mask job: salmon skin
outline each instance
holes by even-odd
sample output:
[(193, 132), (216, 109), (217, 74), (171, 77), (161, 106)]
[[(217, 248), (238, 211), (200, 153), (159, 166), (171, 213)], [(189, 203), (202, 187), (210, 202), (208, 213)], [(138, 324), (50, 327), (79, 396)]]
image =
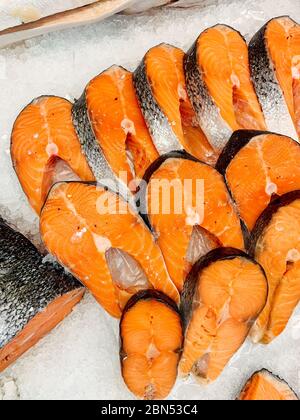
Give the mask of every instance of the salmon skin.
[(51, 185), (61, 179), (81, 179), (85, 181), (91, 181), (95, 179), (81, 149), (76, 133), (72, 124), (71, 112), (72, 104), (64, 98), (52, 96), (42, 96), (35, 99), (23, 109), (14, 123), (11, 139), (11, 157), (13, 165), (21, 185), (33, 209), (39, 214)]
[(122, 375), (126, 384), (132, 393), (139, 398), (147, 400), (165, 399), (169, 394), (175, 383), (177, 376), (177, 368), (183, 345), (183, 337), (182, 324), (177, 305), (167, 296), (155, 290), (146, 290), (138, 293), (131, 298), (124, 309), (120, 323), (120, 356)]
[(300, 285), (299, 281), (300, 265), (299, 223), (300, 217), (300, 189), (286, 194), (274, 200), (265, 210), (257, 221), (252, 233), (252, 245), (249, 251), (252, 256), (263, 266), (267, 276), (269, 287), (269, 294), (267, 304), (252, 329), (252, 338), (254, 342), (260, 342), (264, 344), (268, 344), (282, 333), (300, 300)]
[(267, 126), (270, 131), (280, 132), (295, 139), (300, 136), (300, 29), (299, 25), (287, 16), (273, 19), (263, 26), (253, 38), (249, 45), (249, 57), (251, 73), (255, 88), (264, 113)]
[(243, 228), (236, 213), (222, 176), (212, 167), (183, 152), (172, 152), (161, 157), (149, 167), (144, 177), (144, 182), (138, 195), (140, 201), (138, 205), (147, 223), (151, 228), (157, 238), (157, 242), (161, 249), (170, 275), (177, 288), (181, 292), (186, 277), (194, 263), (202, 256), (213, 249), (220, 246), (229, 246), (244, 249), (245, 245), (243, 234)]
[(156, 159), (158, 155), (148, 131), (136, 98), (131, 73), (121, 67), (113, 66), (96, 77), (88, 84), (82, 97), (75, 104), (73, 108), (73, 120), (85, 154), (94, 172), (98, 183), (107, 178), (118, 185), (126, 184), (132, 192), (134, 192), (147, 167)]
[(43, 257), (37, 250), (25, 237), (8, 226), (4, 221), (0, 219), (0, 330), (0, 372), (5, 369), (49, 332), (70, 313), (72, 309), (83, 297), (84, 289), (71, 275), (65, 273), (63, 269), (42, 261)]
[(199, 37), (185, 57), (185, 69), (188, 94), (195, 110), (200, 125), (213, 147), (220, 152), (226, 144), (233, 132), (239, 129), (250, 129), (265, 130), (266, 126), (261, 108), (254, 90), (250, 75), (247, 44), (243, 37), (235, 30), (225, 25), (217, 25), (204, 31)]
[(278, 377), (274, 375), (266, 369), (262, 369), (262, 370), (253, 374), (241, 392), (240, 397), (239, 395), (238, 400), (267, 401), (292, 400), (299, 400), (297, 396), (294, 392), (290, 387), (287, 382)]
[(181, 303), (181, 312), (184, 324), (185, 338), (184, 348), (179, 367), (180, 375), (185, 376), (192, 374), (201, 382), (210, 383), (217, 379), (229, 361), (242, 345), (247, 337), (253, 323), (264, 307), (267, 299), (268, 287), (264, 271), (261, 266), (240, 250), (229, 248), (219, 248), (202, 257), (193, 267), (185, 283)]
[(178, 291), (168, 275), (163, 257), (151, 233), (135, 211), (122, 197), (99, 185), (74, 182), (56, 184), (51, 190), (41, 213), (40, 226), (41, 235), (46, 247), (52, 255), (76, 277), (89, 288), (99, 303), (114, 317), (120, 317), (123, 309), (130, 297), (141, 290), (154, 288), (166, 294), (178, 303), (179, 299)]
[(300, 188), (300, 148), (297, 142), (288, 137), (268, 132), (240, 130), (234, 133), (224, 149), (217, 163), (216, 168), (225, 178), (227, 185), (236, 204), (240, 216), (243, 220), (250, 231), (254, 228), (255, 223), (262, 212), (275, 197)]
[(180, 49), (167, 44), (161, 44), (148, 51), (139, 67), (134, 74), (134, 82), (136, 91), (142, 111), (156, 147), (160, 154), (164, 154), (177, 150), (185, 150), (199, 159), (212, 164), (216, 162), (216, 154), (206, 138), (196, 119), (196, 115), (188, 98), (186, 87), (183, 64), (184, 62), (184, 52)]

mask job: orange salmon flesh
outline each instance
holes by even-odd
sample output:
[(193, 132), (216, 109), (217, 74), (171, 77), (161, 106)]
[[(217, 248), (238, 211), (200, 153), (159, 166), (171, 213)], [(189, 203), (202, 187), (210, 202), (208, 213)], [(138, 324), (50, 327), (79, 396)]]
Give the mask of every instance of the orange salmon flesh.
[(267, 276), (269, 287), (269, 294), (267, 304), (260, 316), (253, 327), (252, 332), (252, 337), (255, 342), (269, 343), (284, 331), (288, 322), (300, 300), (300, 284), (299, 280), (300, 270), (300, 199), (297, 199), (290, 204), (280, 208), (273, 216), (271, 221), (262, 234), (256, 246), (255, 255), (256, 260), (263, 266)]
[(267, 41), (268, 50), (275, 69), (278, 82), (282, 90), (292, 119), (299, 137), (300, 139), (300, 26), (298, 24), (288, 17), (281, 17), (272, 20), (268, 23), (265, 36)]
[(152, 400), (163, 399), (167, 397), (174, 386), (177, 376), (177, 369), (183, 340), (183, 336), (181, 322), (179, 314), (173, 309), (162, 301), (151, 299), (139, 301), (127, 311), (125, 310), (120, 326), (120, 332), (122, 344), (121, 355), (122, 375), (127, 386), (132, 393), (139, 398), (147, 400)]
[[(153, 236), (140, 218), (121, 197), (101, 187), (82, 183), (71, 182), (56, 184), (51, 191), (41, 214), (40, 227), (42, 238), (49, 252), (90, 290), (101, 305), (114, 317), (120, 317), (123, 309), (129, 298), (139, 290), (154, 288), (164, 293), (178, 303), (179, 299), (178, 291), (168, 275), (161, 252), (154, 240)], [(128, 275), (124, 277), (124, 270)]]
[(274, 401), (287, 400), (298, 400), (298, 398), (292, 390), (287, 383), (281, 380), (266, 370), (262, 370), (262, 371), (255, 373), (247, 383), (240, 396), (238, 399), (241, 400), (252, 401), (250, 400), (265, 401), (269, 401), (276, 400)]
[(157, 242), (161, 249), (164, 256), (169, 273), (178, 290), (182, 290), (185, 278), (192, 266), (202, 255), (219, 246), (228, 246), (244, 249), (244, 241), (239, 218), (234, 209), (222, 176), (213, 168), (203, 163), (179, 158), (168, 158), (151, 176), (147, 189), (147, 205), (150, 222), (158, 237)]
[(137, 101), (134, 89), (132, 74), (121, 67), (113, 66), (92, 80), (88, 85), (86, 91), (86, 99), (88, 112), (94, 133), (108, 163), (116, 175), (120, 176), (121, 171), (127, 178), (127, 184), (133, 192), (136, 190), (136, 184), (139, 178), (142, 178), (147, 167), (158, 157), (158, 153), (152, 141)]
[(56, 299), (51, 303), (48, 306), (45, 310), (36, 315), (14, 339), (10, 342), (4, 348), (0, 349), (0, 373), (15, 361), (23, 354), (32, 347), (60, 323), (72, 310), (75, 305), (80, 302), (84, 294), (84, 288), (81, 288), (66, 294)]
[(14, 125), (11, 140), (11, 155), (13, 164), (21, 185), (33, 209), (39, 214), (51, 186), (59, 180), (77, 179), (85, 181), (93, 181), (94, 177), (81, 150), (81, 146), (72, 123), (71, 112), (73, 104), (62, 98), (45, 96), (36, 99), (21, 112)]
[(247, 45), (244, 39), (236, 30), (224, 25), (218, 25), (208, 29), (201, 34), (197, 41), (198, 59), (198, 64), (203, 75), (204, 81), (211, 96), (215, 104), (219, 109), (223, 119), (233, 132), (239, 129), (250, 129), (265, 130), (266, 126), (261, 107), (259, 103), (251, 80)]
[(196, 120), (195, 114), (187, 94), (185, 79), (183, 62), (184, 58), (184, 52), (180, 49), (166, 44), (162, 44), (153, 48), (146, 54), (145, 61), (147, 76), (152, 89), (152, 93), (160, 108), (165, 115), (181, 144), (186, 151), (199, 159), (211, 164), (216, 162), (217, 157)]
[(195, 293), (190, 304), (192, 313), (186, 329), (183, 355), (180, 362), (180, 372), (182, 376), (193, 374), (200, 382), (209, 383), (215, 381), (219, 376), (229, 361), (243, 344), (253, 323), (265, 305), (267, 297), (267, 283), (263, 272), (257, 264), (243, 257), (237, 257), (227, 260), (218, 260), (213, 262), (199, 273)]
[(225, 176), (227, 184), (237, 205), (238, 210), (241, 217), (246, 224), (249, 230), (252, 230), (259, 216), (271, 201), (273, 195), (282, 195), (294, 190), (300, 189), (300, 148), (298, 143), (287, 137), (271, 134), (263, 134), (252, 138), (249, 143), (240, 150), (232, 160), (227, 168)]

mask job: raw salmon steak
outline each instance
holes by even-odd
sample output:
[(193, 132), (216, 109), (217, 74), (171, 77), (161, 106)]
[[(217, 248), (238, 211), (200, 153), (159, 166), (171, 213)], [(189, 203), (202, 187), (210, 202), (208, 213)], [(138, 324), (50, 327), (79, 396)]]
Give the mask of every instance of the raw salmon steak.
[(264, 272), (260, 265), (243, 252), (232, 248), (222, 248), (212, 251), (197, 262), (190, 273), (184, 287), (182, 295), (181, 310), (183, 318), (185, 333), (185, 340), (183, 352), (179, 367), (182, 376), (193, 374), (200, 382), (209, 383), (217, 379), (229, 361), (242, 345), (247, 337), (253, 323), (264, 307), (267, 299), (268, 287)]
[(136, 188), (138, 181), (143, 175), (146, 169), (158, 156), (138, 104), (133, 85), (132, 74), (121, 67), (113, 66), (92, 80), (87, 86), (81, 99), (75, 103), (73, 110), (74, 123), (84, 151), (99, 182), (106, 178), (114, 180), (119, 179), (134, 192)]
[(73, 126), (71, 113), (72, 105), (67, 99), (51, 96), (42, 96), (32, 101), (20, 114), (14, 124), (11, 140), (11, 157), (13, 165), (22, 187), (33, 209), (39, 214), (48, 192), (52, 184), (60, 180), (80, 179), (86, 181), (93, 181), (95, 178), (81, 150), (80, 144)]
[(260, 316), (253, 327), (252, 332), (252, 337), (255, 342), (269, 343), (283, 332), (288, 322), (300, 300), (300, 240), (300, 189), (286, 194), (273, 201), (262, 214), (258, 220), (252, 233), (253, 239), (252, 246), (250, 252), (265, 270), (269, 286), (269, 294), (267, 304)]
[(196, 113), (198, 121), (211, 144), (219, 151), (225, 146), (232, 133), (239, 129), (253, 129), (266, 130), (265, 120), (252, 83), (250, 74), (247, 43), (236, 30), (224, 25), (217, 25), (204, 31), (199, 37), (194, 45), (188, 53), (185, 60), (185, 68), (188, 93)]
[(120, 359), (123, 379), (131, 392), (139, 398), (147, 400), (164, 399), (169, 395), (176, 381), (178, 364), (183, 344), (183, 335), (181, 319), (178, 309), (175, 303), (165, 295), (154, 290), (140, 292), (131, 298), (124, 310), (120, 324)]
[(40, 227), (42, 238), (48, 250), (61, 264), (69, 269), (93, 294), (99, 303), (114, 317), (120, 317), (123, 309), (129, 298), (138, 291), (153, 288), (163, 292), (178, 303), (179, 299), (178, 291), (168, 275), (163, 257), (151, 233), (137, 214), (120, 196), (103, 187), (84, 183), (71, 182), (56, 184), (51, 190), (41, 214)]
[(263, 369), (252, 376), (246, 384), (240, 395), (238, 399), (240, 400), (253, 401), (267, 401), (294, 400), (298, 400), (298, 397), (286, 382), (274, 375), (265, 369)]
[(161, 249), (164, 256), (169, 273), (178, 290), (182, 290), (185, 278), (193, 265), (199, 258), (215, 248), (221, 246), (229, 246), (244, 249), (243, 233), (239, 218), (236, 213), (222, 176), (212, 167), (182, 152), (174, 152), (161, 157), (151, 165), (144, 177), (145, 183), (139, 194), (141, 202), (140, 209), (149, 225), (151, 226), (157, 237), (157, 242)]
[(263, 109), (268, 129), (275, 132), (280, 132), (295, 139), (300, 138), (300, 26), (294, 21), (287, 16), (272, 19), (254, 36), (249, 45), (249, 56), (251, 72), (257, 94)]
[(183, 149), (199, 159), (212, 164), (216, 162), (216, 155), (207, 140), (197, 121), (194, 111), (188, 98), (185, 81), (183, 62), (184, 62), (184, 52), (178, 48), (165, 44), (161, 44), (149, 50), (134, 75), (134, 81), (137, 94), (141, 108), (157, 149), (160, 154)]
[(247, 226), (249, 230), (252, 230), (259, 216), (268, 205), (274, 196), (281, 195), (300, 188), (300, 148), (298, 143), (290, 138), (284, 136), (266, 132), (246, 131), (241, 131), (235, 132), (224, 149), (219, 159), (216, 167), (224, 176), (229, 189), (238, 209), (240, 216)]
[(58, 268), (50, 263), (43, 262), (43, 257), (31, 243), (22, 235), (11, 228), (0, 218), (0, 373), (48, 333), (71, 312), (73, 307), (80, 301), (84, 293), (84, 288), (70, 275), (65, 273), (62, 268)]

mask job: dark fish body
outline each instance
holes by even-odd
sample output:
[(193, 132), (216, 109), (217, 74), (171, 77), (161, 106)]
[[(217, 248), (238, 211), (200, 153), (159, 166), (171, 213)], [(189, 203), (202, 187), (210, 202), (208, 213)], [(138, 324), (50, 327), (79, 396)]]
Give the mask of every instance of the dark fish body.
[[(59, 323), (71, 310), (74, 305), (79, 302), (84, 293), (84, 288), (70, 275), (65, 273), (63, 269), (54, 266), (50, 263), (43, 262), (43, 257), (31, 243), (22, 235), (16, 232), (0, 218), (0, 372), (4, 369)], [(53, 320), (53, 311), (46, 312), (51, 305), (55, 305), (55, 314)]]
[(272, 20), (264, 25), (253, 37), (249, 44), (249, 61), (251, 74), (255, 89), (263, 111), (267, 127), (271, 132), (281, 133), (296, 139), (298, 138), (296, 130), (285, 99), (284, 95), (277, 78), (275, 65), (271, 58), (266, 33), (269, 24)]

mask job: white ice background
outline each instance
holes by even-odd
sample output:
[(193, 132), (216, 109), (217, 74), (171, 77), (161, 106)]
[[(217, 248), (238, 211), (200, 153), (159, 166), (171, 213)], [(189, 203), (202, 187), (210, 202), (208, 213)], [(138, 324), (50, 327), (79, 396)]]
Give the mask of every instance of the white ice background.
[[(149, 48), (161, 42), (168, 42), (187, 49), (203, 29), (218, 23), (228, 24), (236, 28), (248, 39), (271, 17), (288, 14), (296, 20), (300, 21), (300, 0), (247, 0), (241, 1), (220, 2), (215, 6), (182, 10), (160, 10), (137, 16), (116, 16), (95, 25), (48, 35), (0, 51), (0, 214), (39, 245), (37, 219), (31, 210), (14, 174), (9, 155), (10, 134), (14, 120), (23, 107), (35, 97), (44, 94), (53, 94), (73, 99), (79, 97), (88, 81), (94, 76), (113, 64), (120, 64), (132, 71)], [(0, 376), (0, 398), (43, 399), (122, 399), (133, 398), (124, 385), (120, 375), (118, 352), (118, 323), (108, 317), (88, 294), (81, 304), (56, 329)], [(209, 386), (196, 385), (192, 381), (178, 382), (171, 395), (170, 399), (233, 399), (253, 372), (264, 367), (288, 381), (295, 391), (300, 393), (300, 312), (299, 307), (285, 332), (269, 346), (253, 345), (248, 341), (234, 358), (217, 381)]]

